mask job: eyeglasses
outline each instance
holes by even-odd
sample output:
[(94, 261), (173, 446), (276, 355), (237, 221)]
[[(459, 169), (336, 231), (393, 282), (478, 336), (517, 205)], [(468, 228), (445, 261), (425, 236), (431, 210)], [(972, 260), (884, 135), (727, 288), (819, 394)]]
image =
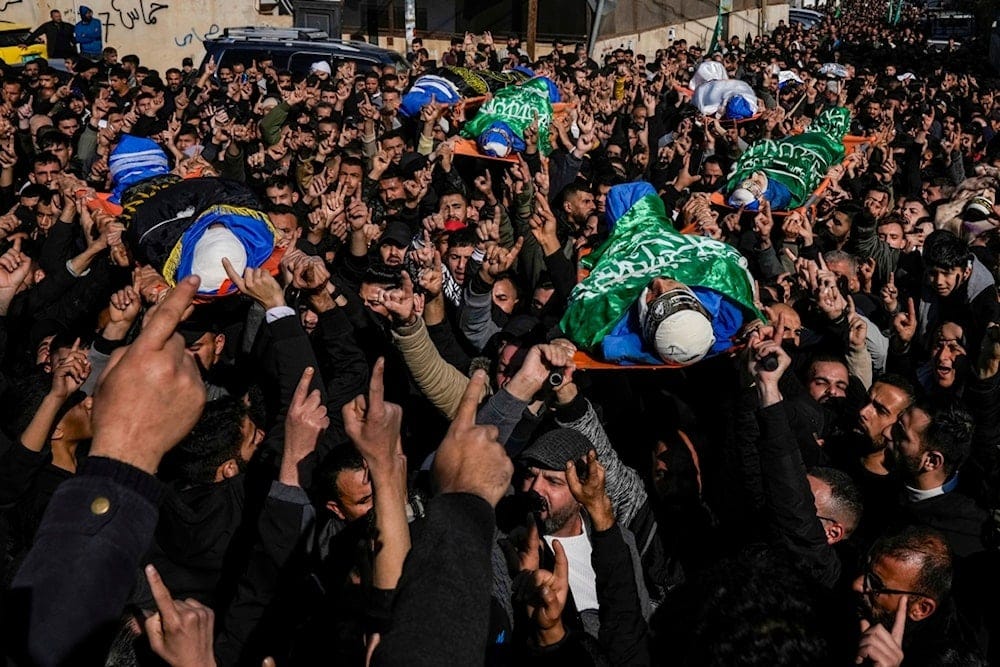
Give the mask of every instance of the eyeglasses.
[(863, 574), (863, 578), (864, 592), (874, 597), (881, 595), (901, 595), (916, 596), (926, 598), (931, 598), (933, 597), (920, 592), (887, 588), (875, 573), (871, 572), (870, 565)]

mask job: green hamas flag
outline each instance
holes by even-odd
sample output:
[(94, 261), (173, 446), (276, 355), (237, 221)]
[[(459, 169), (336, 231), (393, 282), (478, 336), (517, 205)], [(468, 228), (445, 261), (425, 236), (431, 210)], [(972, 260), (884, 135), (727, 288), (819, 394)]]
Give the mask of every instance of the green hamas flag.
[(482, 105), (474, 118), (463, 126), (461, 134), (467, 138), (476, 139), (492, 122), (503, 121), (523, 140), (524, 131), (533, 121), (537, 114), (538, 122), (538, 150), (546, 157), (551, 151), (549, 129), (553, 115), (553, 108), (549, 98), (549, 90), (547, 82), (539, 77), (518, 85), (510, 86), (500, 89), (489, 101)]
[(728, 181), (727, 192), (731, 192), (744, 180), (756, 172), (761, 172), (788, 188), (792, 196), (788, 208), (796, 208), (804, 204), (825, 176), (828, 169), (844, 159), (843, 137), (847, 134), (850, 124), (850, 113), (846, 109), (837, 107), (821, 113), (806, 132), (777, 141), (760, 140), (751, 145), (749, 149), (739, 157), (733, 174)]
[(713, 33), (711, 42), (706, 55), (710, 56), (720, 49), (720, 44), (722, 40), (724, 24), (724, 17), (722, 3), (720, 2), (717, 15), (717, 21)]
[(680, 234), (666, 216), (662, 200), (656, 194), (647, 194), (639, 199), (619, 218), (609, 239), (597, 250), (581, 260), (581, 265), (591, 270), (589, 276), (574, 287), (566, 313), (559, 324), (571, 340), (587, 349), (595, 350), (654, 278), (669, 277), (687, 285), (712, 289), (728, 297), (754, 316), (763, 318), (753, 304), (753, 287), (746, 269), (746, 261), (733, 246), (706, 237)]

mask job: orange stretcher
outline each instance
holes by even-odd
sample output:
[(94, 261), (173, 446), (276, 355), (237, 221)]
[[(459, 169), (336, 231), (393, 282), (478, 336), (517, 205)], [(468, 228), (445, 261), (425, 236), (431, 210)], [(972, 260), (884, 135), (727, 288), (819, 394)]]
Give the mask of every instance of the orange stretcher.
[[(457, 155), (497, 161), (509, 164), (518, 164), (517, 154), (512, 154), (505, 157), (496, 157), (483, 154), (479, 149), (475, 140), (463, 138), (459, 138), (456, 142), (454, 152)], [(484, 103), (489, 100), (491, 96), (482, 96), (459, 101), (451, 106), (464, 105), (468, 119), (470, 110), (474, 112)], [(565, 113), (574, 105), (570, 103), (557, 102), (553, 104), (553, 118)]]
[[(804, 212), (814, 207), (825, 191), (829, 186), (829, 177), (824, 177), (805, 203), (796, 209), (780, 211), (772, 211), (772, 215), (778, 217), (784, 217), (796, 211)], [(843, 142), (845, 153), (845, 160), (861, 146), (872, 141), (871, 137), (852, 135), (845, 135)], [(710, 198), (712, 205), (729, 210), (738, 210), (728, 204), (724, 195), (721, 191), (715, 191)], [(682, 233), (694, 233), (686, 228)]]

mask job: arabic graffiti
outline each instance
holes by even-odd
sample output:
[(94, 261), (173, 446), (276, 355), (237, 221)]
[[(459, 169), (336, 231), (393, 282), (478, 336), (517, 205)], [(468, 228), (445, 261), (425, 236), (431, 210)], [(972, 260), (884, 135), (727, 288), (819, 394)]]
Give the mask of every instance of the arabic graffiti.
[[(156, 2), (149, 2), (148, 8), (145, 0), (139, 0), (130, 7), (119, 7), (119, 0), (111, 0), (111, 8), (117, 12), (120, 25), (127, 30), (132, 30), (140, 20), (146, 25), (153, 25), (157, 23), (156, 13), (169, 7), (169, 5)], [(127, 4), (128, 0), (124, 0)]]
[(21, 4), (24, 0), (3, 0), (0, 3), (0, 12), (5, 11), (9, 6), (17, 4)]
[(193, 28), (186, 34), (174, 37), (174, 44), (179, 47), (184, 47), (189, 45), (196, 40), (200, 42), (219, 34), (222, 29), (216, 24), (212, 24), (204, 34), (200, 35), (197, 29)]

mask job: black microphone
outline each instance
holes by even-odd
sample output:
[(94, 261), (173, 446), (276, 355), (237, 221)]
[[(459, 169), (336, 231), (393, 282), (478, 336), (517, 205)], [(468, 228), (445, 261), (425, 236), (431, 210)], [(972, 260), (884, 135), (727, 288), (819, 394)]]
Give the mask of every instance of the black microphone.
[(757, 365), (765, 371), (770, 372), (776, 371), (779, 365), (779, 361), (776, 353), (773, 352), (766, 355), (757, 361)]

